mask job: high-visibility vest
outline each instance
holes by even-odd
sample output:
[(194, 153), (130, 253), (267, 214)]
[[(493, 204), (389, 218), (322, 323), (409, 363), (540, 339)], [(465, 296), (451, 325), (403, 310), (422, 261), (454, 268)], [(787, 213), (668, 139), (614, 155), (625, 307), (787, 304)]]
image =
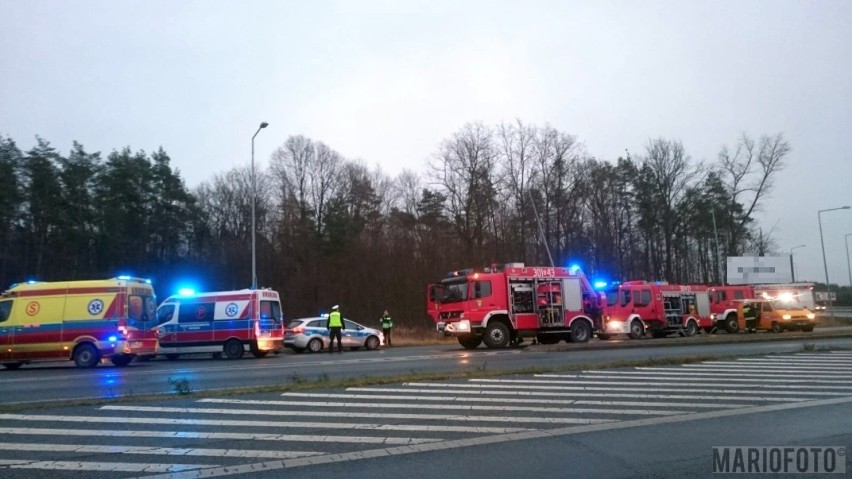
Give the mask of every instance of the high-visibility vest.
[(389, 329), (393, 327), (392, 317), (389, 315), (385, 315), (381, 317), (381, 322), (383, 330), (384, 329)]
[(341, 317), (341, 313), (338, 311), (334, 311), (330, 313), (329, 318), (329, 327), (342, 327), (343, 325)]

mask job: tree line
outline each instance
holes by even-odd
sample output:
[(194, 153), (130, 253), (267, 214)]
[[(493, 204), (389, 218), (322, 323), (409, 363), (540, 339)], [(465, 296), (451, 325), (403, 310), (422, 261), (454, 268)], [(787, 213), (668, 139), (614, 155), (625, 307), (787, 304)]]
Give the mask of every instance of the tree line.
[[(259, 286), (279, 290), (287, 317), (310, 316), (338, 303), (352, 319), (370, 321), (389, 308), (403, 325), (425, 325), (425, 286), (455, 269), (518, 261), (538, 265), (579, 263), (590, 276), (618, 280), (641, 279), (688, 283), (721, 283), (725, 266), (716, 259), (745, 254), (770, 254), (776, 249), (770, 233), (755, 227), (754, 218), (792, 148), (782, 135), (742, 136), (720, 150), (714, 162), (695, 161), (678, 139), (651, 138), (639, 155), (626, 154), (612, 161), (591, 157), (577, 137), (547, 125), (542, 127), (518, 121), (494, 126), (471, 122), (444, 139), (421, 172), (406, 170), (394, 177), (344, 156), (325, 143), (298, 135), (287, 138), (271, 155), (268, 166), (257, 173), (256, 238)], [(250, 286), (252, 180), (249, 166), (235, 167), (189, 189), (162, 147), (151, 154), (126, 147), (103, 156), (75, 143), (65, 155), (40, 138), (32, 149), (22, 153), (13, 139), (0, 136), (0, 172), (6, 184), (0, 193), (0, 280), (4, 285), (29, 279), (52, 280), (99, 278), (125, 274), (152, 277), (161, 300), (173, 292), (183, 278), (193, 278), (205, 290), (241, 289)]]

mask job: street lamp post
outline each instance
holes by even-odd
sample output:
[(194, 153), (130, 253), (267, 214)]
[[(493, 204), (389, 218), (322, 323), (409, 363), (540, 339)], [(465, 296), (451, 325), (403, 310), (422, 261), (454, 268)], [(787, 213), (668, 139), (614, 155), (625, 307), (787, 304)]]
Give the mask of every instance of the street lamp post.
[(831, 298), (831, 292), (827, 267), (824, 245), (823, 235), (821, 223), (821, 214), (824, 212), (846, 209), (851, 207), (847, 205), (841, 207), (826, 209), (818, 211), (818, 217), (820, 236), (822, 255), (824, 266), (825, 277), (826, 281), (827, 297), (829, 316), (833, 323), (833, 312)]
[(252, 266), (252, 272), (251, 289), (253, 290), (257, 288), (256, 258), (256, 230), (255, 219), (256, 201), (257, 197), (256, 190), (255, 169), (254, 162), (254, 140), (260, 130), (268, 126), (268, 122), (261, 122), (258, 129), (252, 137), (251, 144), (251, 174), (252, 192), (251, 215), (251, 244)]
[(852, 287), (852, 263), (850, 263), (850, 258), (848, 238), (852, 235), (852, 233), (848, 233), (850, 234), (846, 234), (844, 238), (845, 242), (847, 257), (847, 264), (849, 275), (850, 287)]
[(807, 245), (801, 244), (803, 245), (798, 245), (791, 248), (790, 251), (791, 273), (792, 278), (792, 282), (795, 283), (795, 269), (793, 257), (793, 252), (795, 249), (804, 247)]

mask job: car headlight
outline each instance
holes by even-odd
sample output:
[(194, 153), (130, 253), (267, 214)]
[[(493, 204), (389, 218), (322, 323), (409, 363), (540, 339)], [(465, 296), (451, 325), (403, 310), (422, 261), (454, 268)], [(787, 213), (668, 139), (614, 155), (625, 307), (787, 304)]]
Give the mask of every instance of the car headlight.
[(462, 320), (457, 323), (456, 322), (457, 330), (460, 331), (470, 331), (470, 324), (469, 320)]
[(811, 313), (808, 313), (807, 316), (808, 319), (811, 320), (815, 319), (815, 314)]
[(607, 324), (607, 329), (613, 329), (620, 330), (623, 326), (623, 322), (619, 321), (612, 321), (608, 323)]
[(792, 316), (788, 314), (784, 314), (782, 317), (783, 320), (789, 320), (793, 317)]

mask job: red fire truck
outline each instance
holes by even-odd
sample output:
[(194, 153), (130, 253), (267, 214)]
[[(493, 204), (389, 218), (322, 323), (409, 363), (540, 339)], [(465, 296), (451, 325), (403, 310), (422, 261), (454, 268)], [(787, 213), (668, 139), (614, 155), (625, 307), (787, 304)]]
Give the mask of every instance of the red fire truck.
[(587, 342), (599, 328), (601, 305), (599, 299), (585, 275), (578, 267), (532, 267), (517, 262), (476, 271), (469, 269), (450, 272), (447, 278), (427, 287), (427, 312), (435, 322), (437, 330), (447, 336), (457, 337), (460, 344), (467, 349), (477, 348), (483, 341), (488, 348), (501, 348), (521, 342), (523, 338), (535, 338), (543, 344), (552, 344), (562, 340), (576, 342)]
[(780, 300), (786, 303), (790, 303), (793, 308), (805, 309), (813, 311), (815, 306), (813, 288), (813, 283), (791, 283), (787, 284), (743, 285), (714, 286), (710, 288), (710, 306), (713, 320), (717, 328), (733, 334), (739, 330), (740, 319), (738, 316), (743, 300), (752, 299)]
[(649, 332), (655, 337), (663, 337), (673, 333), (679, 333), (685, 336), (693, 336), (701, 330), (709, 331), (713, 326), (709, 304), (708, 287), (701, 285), (675, 285), (642, 281), (630, 281), (621, 284), (607, 292), (607, 303), (604, 309), (602, 329), (598, 337), (605, 340), (616, 334), (627, 334), (630, 338), (637, 339)]

